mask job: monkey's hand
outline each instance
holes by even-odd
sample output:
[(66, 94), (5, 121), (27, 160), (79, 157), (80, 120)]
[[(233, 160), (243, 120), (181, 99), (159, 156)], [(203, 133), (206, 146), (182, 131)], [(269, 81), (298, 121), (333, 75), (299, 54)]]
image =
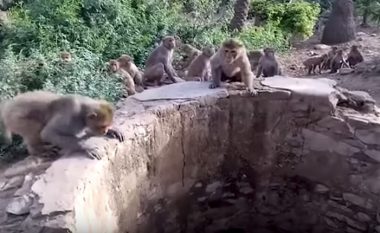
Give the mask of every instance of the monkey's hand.
[(124, 135), (119, 131), (115, 129), (109, 129), (106, 134), (107, 137), (111, 138), (115, 138), (119, 140), (119, 142), (123, 142), (125, 139)]
[(255, 89), (247, 87), (248, 88), (246, 88), (250, 95), (253, 96), (257, 96), (258, 94), (258, 93)]

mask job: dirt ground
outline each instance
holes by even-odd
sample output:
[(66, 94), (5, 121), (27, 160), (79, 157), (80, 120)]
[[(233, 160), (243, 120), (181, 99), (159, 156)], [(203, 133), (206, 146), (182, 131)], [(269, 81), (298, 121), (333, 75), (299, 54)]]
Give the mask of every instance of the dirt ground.
[[(303, 67), (302, 62), (313, 55), (313, 53), (320, 55), (328, 52), (329, 49), (321, 50), (314, 49), (314, 45), (319, 44), (318, 36), (314, 36), (308, 40), (297, 45), (287, 53), (279, 55), (279, 61), (284, 74), (291, 77), (308, 78), (329, 78), (337, 81), (338, 85), (351, 90), (359, 90), (368, 92), (380, 105), (380, 74), (375, 76), (367, 77), (367, 75), (355, 74), (341, 75), (343, 74), (330, 74), (326, 71), (319, 75), (307, 75), (307, 71)], [(353, 44), (361, 45), (362, 46), (360, 50), (364, 57), (365, 62), (376, 58), (380, 58), (380, 28), (357, 28), (357, 39), (348, 43), (337, 45), (340, 48), (345, 49), (345, 54), (348, 54), (350, 46)]]

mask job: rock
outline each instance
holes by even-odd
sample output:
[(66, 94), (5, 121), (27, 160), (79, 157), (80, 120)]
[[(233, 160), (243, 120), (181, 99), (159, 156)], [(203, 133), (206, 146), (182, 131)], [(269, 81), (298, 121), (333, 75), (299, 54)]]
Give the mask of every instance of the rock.
[(369, 112), (369, 111), (373, 113), (376, 102), (367, 92), (361, 91), (351, 91), (343, 89), (340, 89), (344, 97), (344, 98), (339, 100), (338, 105), (341, 106), (348, 107), (354, 109), (358, 111)]
[(25, 179), (23, 184), (22, 187), (15, 192), (14, 196), (22, 196), (29, 193), (31, 190), (31, 186), (33, 185), (33, 181), (34, 175), (31, 173), (29, 173), (29, 174), (25, 176)]
[(216, 192), (217, 189), (222, 186), (222, 183), (219, 181), (217, 181), (211, 184), (207, 185), (206, 190), (207, 193), (211, 193)]
[(24, 196), (14, 198), (8, 205), (5, 210), (9, 213), (16, 215), (21, 215), (29, 213), (31, 205), (33, 204), (33, 199), (28, 195), (22, 195)]
[(199, 182), (195, 184), (196, 189), (197, 188), (201, 188), (203, 186), (201, 182)]
[(197, 198), (198, 203), (199, 202), (203, 202), (206, 201), (207, 197), (201, 197)]
[(367, 33), (363, 32), (357, 32), (357, 36), (364, 36), (369, 35)]
[(372, 220), (370, 216), (364, 213), (360, 212), (356, 214), (357, 219), (362, 222), (371, 222)]
[(339, 74), (342, 75), (346, 75), (350, 74), (354, 72), (354, 69), (350, 68), (342, 68), (339, 70)]
[(312, 47), (316, 50), (326, 50), (332, 48), (330, 46), (323, 44), (317, 44)]
[(346, 201), (363, 208), (368, 209), (370, 210), (374, 208), (374, 204), (368, 199), (363, 198), (357, 195), (349, 193), (343, 193), (343, 199)]
[(2, 186), (0, 190), (1, 191), (5, 191), (11, 189), (20, 187), (23, 183), (24, 181), (24, 177), (22, 176), (16, 176), (18, 177), (13, 177), (10, 179), (5, 181)]
[(366, 150), (364, 153), (369, 157), (378, 162), (380, 162), (380, 151), (376, 150)]
[(315, 188), (315, 192), (323, 194), (324, 193), (325, 193), (329, 192), (329, 188), (321, 184), (317, 184)]
[(373, 37), (376, 37), (378, 35), (374, 33), (369, 36)]
[(18, 162), (14, 164), (5, 171), (4, 174), (5, 177), (9, 177), (21, 175), (25, 175), (33, 171), (37, 171), (40, 172), (40, 171), (45, 169), (50, 166), (51, 162), (44, 162), (44, 159), (36, 157), (29, 156), (23, 160)]
[(241, 187), (239, 191), (244, 194), (248, 194), (253, 193), (254, 190), (250, 187)]
[(363, 38), (361, 37), (359, 37), (355, 40), (359, 41), (363, 41)]
[(375, 231), (378, 233), (380, 233), (380, 225), (379, 225), (375, 227)]

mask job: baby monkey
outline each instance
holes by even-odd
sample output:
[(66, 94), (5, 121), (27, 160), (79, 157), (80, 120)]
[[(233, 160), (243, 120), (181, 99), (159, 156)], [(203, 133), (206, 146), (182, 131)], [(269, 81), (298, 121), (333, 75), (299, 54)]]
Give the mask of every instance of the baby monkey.
[(134, 83), (138, 89), (137, 88), (135, 89), (139, 92), (143, 92), (142, 91), (147, 88), (143, 85), (142, 73), (137, 67), (133, 61), (133, 58), (130, 56), (126, 54), (124, 54), (117, 59), (118, 62), (120, 67), (119, 68), (129, 73), (129, 74), (133, 79)]
[(262, 51), (264, 52), (263, 56), (260, 57), (258, 64), (256, 77), (259, 78), (262, 74), (264, 78), (265, 77), (271, 77), (277, 75), (281, 75), (281, 70), (275, 56), (275, 52), (273, 48), (266, 48)]
[(304, 65), (307, 70), (308, 68), (308, 74), (315, 73), (313, 74), (317, 73), (315, 71), (318, 66), (319, 73), (321, 74), (322, 67), (323, 63), (328, 57), (328, 55), (327, 54), (323, 54), (322, 56), (313, 57), (309, 58), (303, 62)]
[(72, 58), (71, 54), (69, 52), (65, 51), (64, 51), (60, 53), (60, 57), (62, 61), (67, 63), (70, 62), (71, 62)]
[(214, 55), (215, 51), (212, 47), (204, 47), (201, 54), (196, 57), (190, 64), (187, 70), (185, 79), (189, 81), (192, 80), (196, 79), (202, 81), (208, 81), (211, 75), (211, 71), (210, 58)]
[[(50, 92), (42, 91), (36, 91), (20, 94), (2, 104), (1, 117), (4, 126), (5, 134), (8, 138), (13, 134), (21, 135), (30, 155), (38, 155), (45, 152), (52, 147), (57, 147), (66, 152), (82, 152), (86, 154), (91, 158), (101, 159), (100, 153), (90, 146), (85, 144), (85, 140), (93, 136), (106, 136), (117, 139), (121, 142), (125, 140), (122, 133), (114, 129), (110, 129), (113, 119), (114, 110), (112, 105), (106, 101), (93, 99), (88, 97), (77, 95), (61, 95)], [(77, 134), (85, 132), (85, 136), (79, 137)]]
[(111, 73), (115, 73), (120, 75), (123, 80), (127, 93), (128, 96), (136, 94), (136, 89), (134, 81), (132, 77), (128, 72), (123, 69), (120, 68), (120, 64), (118, 60), (113, 60), (113, 59), (109, 61), (109, 70)]

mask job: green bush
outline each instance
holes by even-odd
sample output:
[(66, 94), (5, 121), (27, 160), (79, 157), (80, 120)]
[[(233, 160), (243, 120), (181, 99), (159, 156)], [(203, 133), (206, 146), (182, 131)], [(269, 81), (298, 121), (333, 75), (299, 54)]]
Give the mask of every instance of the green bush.
[(254, 0), (251, 4), (250, 12), (249, 13), (250, 17), (257, 17), (261, 21), (265, 21), (266, 23), (278, 28), (285, 33), (297, 35), (300, 35), (304, 38), (310, 37), (313, 33), (313, 29), (316, 22), (317, 22), (320, 11), (320, 7), (319, 4), (300, 0), (289, 3), (284, 3), (278, 2), (274, 0)]

